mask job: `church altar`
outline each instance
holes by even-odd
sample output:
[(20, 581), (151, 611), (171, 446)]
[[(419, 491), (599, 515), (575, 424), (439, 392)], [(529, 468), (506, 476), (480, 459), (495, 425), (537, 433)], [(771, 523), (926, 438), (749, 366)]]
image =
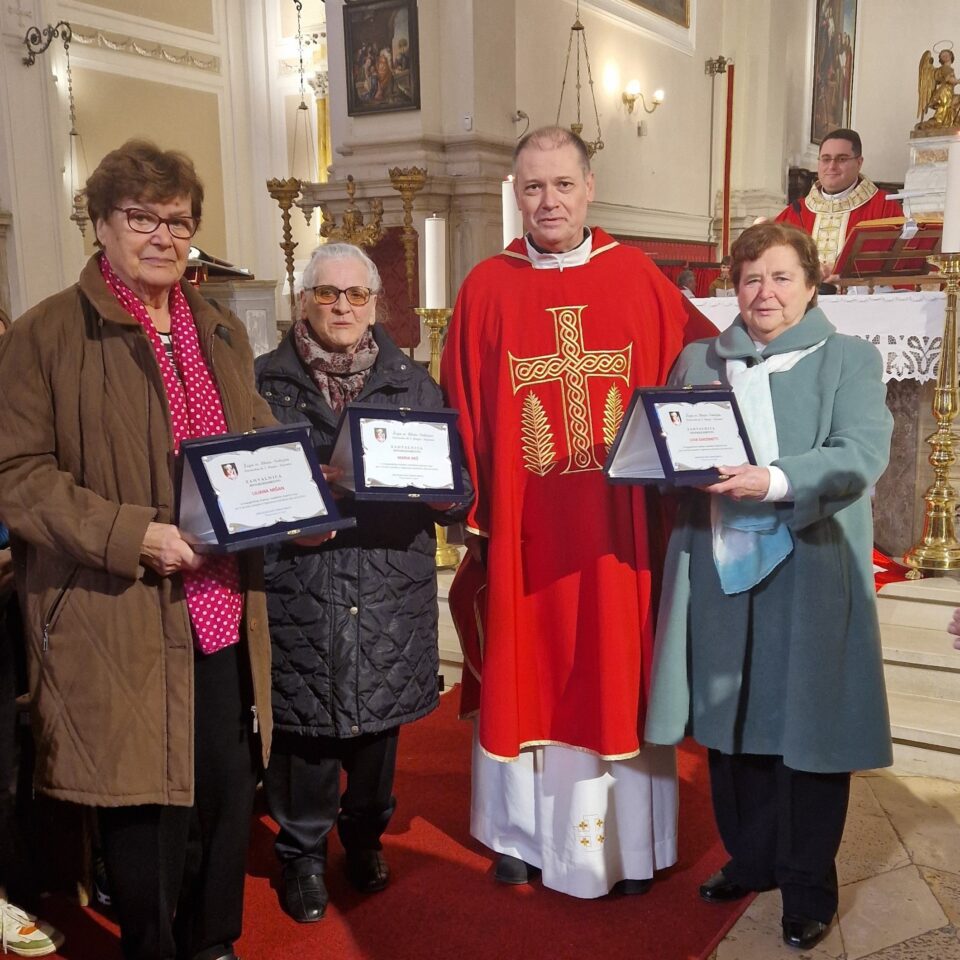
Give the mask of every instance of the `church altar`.
[[(877, 485), (874, 509), (875, 541), (885, 553), (898, 558), (920, 539), (923, 526), (923, 495), (933, 480), (933, 471), (928, 461), (930, 449), (925, 439), (936, 430), (931, 405), (942, 341), (946, 295), (939, 291), (903, 291), (880, 294), (819, 296), (818, 304), (839, 332), (863, 338), (874, 344), (883, 356), (883, 378), (887, 386), (887, 404), (895, 419), (889, 467)], [(698, 298), (690, 301), (721, 330), (730, 325), (738, 314), (736, 297)], [(960, 475), (952, 469), (951, 480), (957, 485)]]
[[(935, 379), (942, 341), (946, 296), (940, 291), (902, 291), (881, 294), (822, 296), (818, 298), (818, 304), (839, 332), (859, 337), (874, 344), (884, 357), (883, 380), (887, 383), (894, 381), (914, 381), (921, 384)], [(692, 303), (721, 330), (730, 325), (739, 313), (736, 297), (694, 298)]]

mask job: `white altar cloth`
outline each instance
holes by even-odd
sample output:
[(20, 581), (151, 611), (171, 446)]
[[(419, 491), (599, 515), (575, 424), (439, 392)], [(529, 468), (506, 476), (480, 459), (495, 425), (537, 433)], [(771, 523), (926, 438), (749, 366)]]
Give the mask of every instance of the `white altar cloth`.
[[(905, 291), (892, 293), (865, 295), (820, 296), (817, 303), (839, 332), (859, 337), (873, 343), (884, 357), (883, 382), (910, 380), (923, 383), (936, 378), (942, 340), (946, 295), (939, 291)], [(736, 297), (695, 298), (691, 302), (721, 330), (730, 325), (739, 313)]]

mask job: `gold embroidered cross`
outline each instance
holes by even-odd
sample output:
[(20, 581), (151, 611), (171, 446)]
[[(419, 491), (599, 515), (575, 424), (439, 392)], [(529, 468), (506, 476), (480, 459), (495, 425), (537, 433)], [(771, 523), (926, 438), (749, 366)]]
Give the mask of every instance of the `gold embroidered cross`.
[(547, 308), (553, 314), (557, 347), (556, 353), (522, 359), (509, 354), (512, 388), (515, 395), (521, 387), (557, 381), (560, 385), (569, 459), (562, 473), (601, 469), (602, 465), (596, 457), (588, 382), (591, 377), (619, 378), (627, 383), (631, 364), (632, 343), (619, 350), (585, 350), (582, 325), (583, 306)]

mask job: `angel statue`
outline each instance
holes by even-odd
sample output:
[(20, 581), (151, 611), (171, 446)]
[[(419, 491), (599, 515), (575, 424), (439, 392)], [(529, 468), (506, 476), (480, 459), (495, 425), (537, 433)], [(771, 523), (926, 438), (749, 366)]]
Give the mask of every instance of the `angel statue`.
[[(918, 121), (915, 130), (951, 129), (960, 126), (960, 97), (953, 92), (958, 83), (954, 68), (955, 57), (952, 49), (946, 47), (938, 51), (939, 66), (935, 68), (933, 55), (929, 49), (923, 53), (919, 66), (918, 95)], [(934, 115), (924, 120), (924, 115), (932, 109)]]

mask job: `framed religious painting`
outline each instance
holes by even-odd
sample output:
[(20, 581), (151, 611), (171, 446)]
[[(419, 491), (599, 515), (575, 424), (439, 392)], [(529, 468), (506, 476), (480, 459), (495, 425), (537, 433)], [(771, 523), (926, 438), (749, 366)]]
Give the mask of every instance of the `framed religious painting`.
[(812, 96), (811, 141), (819, 146), (827, 134), (836, 128), (849, 127), (851, 118), (854, 60), (854, 44), (856, 33), (857, 0), (817, 0), (816, 13)]
[(358, 0), (344, 5), (345, 64), (347, 73), (347, 111), (349, 116), (360, 116), (385, 112), (420, 109), (419, 59), (416, 0)]
[(690, 0), (627, 0), (632, 4), (666, 19), (679, 26), (686, 28), (690, 26)]

